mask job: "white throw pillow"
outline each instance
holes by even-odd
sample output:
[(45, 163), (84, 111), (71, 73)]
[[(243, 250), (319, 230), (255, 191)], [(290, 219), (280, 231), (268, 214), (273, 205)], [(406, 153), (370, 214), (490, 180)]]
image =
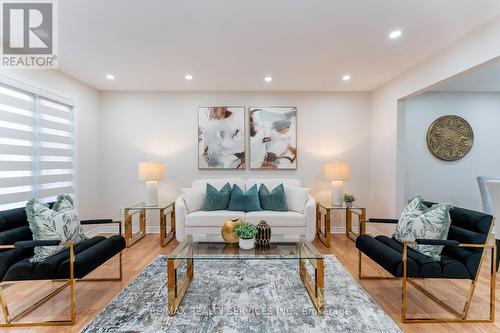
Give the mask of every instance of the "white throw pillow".
[(303, 213), (306, 203), (308, 199), (309, 192), (309, 188), (290, 186), (285, 186), (285, 194), (288, 211), (293, 211)]
[(181, 190), (188, 212), (192, 212), (196, 211), (203, 210), (205, 206), (205, 192), (202, 190), (198, 188), (182, 188)]

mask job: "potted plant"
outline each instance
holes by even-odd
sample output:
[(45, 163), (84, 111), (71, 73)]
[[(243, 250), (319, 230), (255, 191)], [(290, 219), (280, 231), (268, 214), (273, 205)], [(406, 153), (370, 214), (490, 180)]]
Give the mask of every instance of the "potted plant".
[(355, 199), (354, 195), (346, 193), (347, 194), (344, 194), (343, 200), (346, 204), (346, 207), (351, 208), (356, 200), (356, 197)]
[(239, 244), (240, 248), (248, 250), (253, 248), (254, 246), (255, 241), (255, 237), (257, 233), (257, 229), (255, 225), (248, 223), (244, 223), (244, 224), (237, 226), (234, 230), (234, 231), (239, 237)]

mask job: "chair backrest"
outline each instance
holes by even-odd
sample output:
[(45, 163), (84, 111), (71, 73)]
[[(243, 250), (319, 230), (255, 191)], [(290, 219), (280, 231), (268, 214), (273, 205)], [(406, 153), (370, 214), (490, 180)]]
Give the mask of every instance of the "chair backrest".
[(489, 188), (488, 187), (488, 182), (493, 181), (500, 181), (500, 177), (490, 177), (480, 176), (476, 178), (478, 183), (479, 188), (484, 212), (491, 215), (494, 215), (494, 209), (491, 197)]
[[(472, 244), (485, 244), (488, 239), (494, 219), (492, 215), (463, 208), (453, 207), (450, 211), (451, 223), (447, 239), (451, 240), (455, 240), (461, 243)], [(442, 254), (463, 263), (468, 269), (471, 276), (475, 276), (480, 263), (480, 259), (483, 252), (484, 251), (480, 248), (444, 247)], [(429, 202), (424, 203), (429, 207), (435, 203)]]
[[(0, 245), (12, 245), (14, 242), (26, 240), (32, 240), (32, 234), (28, 224), (25, 207), (17, 208), (4, 211), (0, 211)], [(3, 279), (3, 277), (9, 268), (15, 263), (33, 255), (33, 249), (5, 249), (0, 251), (0, 279)], [(53, 207), (53, 203), (49, 203), (49, 207)]]
[[(495, 216), (496, 216), (500, 215), (500, 179), (498, 180), (489, 180), (486, 182), (488, 191), (489, 193), (491, 206), (492, 210), (491, 214)], [(495, 223), (495, 237), (496, 239), (500, 239), (500, 227), (499, 223)]]

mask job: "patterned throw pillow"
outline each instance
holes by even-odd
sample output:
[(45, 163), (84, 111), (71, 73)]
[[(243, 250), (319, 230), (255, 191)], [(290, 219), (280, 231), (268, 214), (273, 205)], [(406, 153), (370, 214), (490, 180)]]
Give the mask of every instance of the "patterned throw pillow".
[(69, 195), (59, 195), (56, 200), (52, 209), (57, 212), (63, 214), (64, 224), (64, 233), (66, 241), (73, 241), (77, 243), (86, 239), (83, 228), (78, 220), (76, 208), (74, 207), (73, 198)]
[(283, 184), (278, 185), (270, 192), (267, 187), (263, 184), (261, 184), (259, 190), (260, 205), (263, 210), (276, 211), (287, 211), (287, 206), (284, 187)]
[[(72, 241), (79, 242), (85, 239), (83, 230), (77, 218), (76, 212), (73, 206), (73, 202), (71, 197), (66, 195), (59, 195), (52, 209), (49, 208), (47, 204), (42, 203), (35, 199), (29, 201), (26, 206), (26, 211), (29, 224), (34, 240), (51, 240)], [(63, 250), (64, 246), (39, 246), (34, 248), (34, 256), (29, 260), (32, 262), (39, 262)]]
[(231, 193), (231, 187), (229, 183), (225, 184), (220, 191), (213, 186), (207, 183), (206, 189), (205, 204), (205, 211), (224, 210), (228, 207), (229, 202)]
[[(423, 203), (423, 198), (417, 197), (411, 201), (404, 210), (396, 228), (394, 238), (399, 241), (422, 239), (429, 239), (442, 240), (446, 239), (451, 222), (449, 211), (453, 206), (446, 204), (438, 204), (428, 208)], [(421, 253), (439, 261), (443, 247), (441, 246), (415, 244), (412, 247)]]

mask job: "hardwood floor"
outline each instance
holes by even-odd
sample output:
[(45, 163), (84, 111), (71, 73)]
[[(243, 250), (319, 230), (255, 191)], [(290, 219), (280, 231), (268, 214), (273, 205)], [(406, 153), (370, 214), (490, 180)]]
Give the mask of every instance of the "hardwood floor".
[[(0, 332), (78, 332), (138, 274), (158, 255), (170, 253), (177, 244), (174, 240), (164, 248), (159, 247), (159, 235), (149, 233), (144, 239), (123, 252), (123, 282), (82, 282), (76, 284), (76, 325), (69, 327), (4, 328)], [(361, 284), (371, 296), (393, 319), (405, 332), (500, 332), (500, 324), (498, 320), (492, 324), (404, 324), (400, 323), (401, 291), (401, 282), (397, 280), (362, 280)], [(7, 300), (14, 314), (40, 296), (49, 292), (51, 282), (32, 282), (28, 283), (16, 283), (5, 289)], [(353, 242), (343, 235), (334, 234), (332, 241), (332, 246), (329, 250), (316, 240), (315, 243), (324, 254), (334, 254), (353, 276), (357, 276), (357, 252)], [(424, 283), (426, 287), (440, 295), (458, 310), (462, 308), (465, 300), (468, 281), (447, 281)], [(23, 319), (28, 320), (40, 320), (52, 315), (54, 319), (68, 314), (68, 290), (65, 290)], [(471, 317), (487, 314), (489, 306), (489, 259), (483, 269), (470, 312)], [(410, 314), (446, 314), (432, 302), (422, 297), (414, 287), (410, 288), (409, 308)], [(91, 276), (112, 276), (117, 274), (117, 262), (116, 257)], [(363, 264), (364, 271), (373, 274), (384, 274), (383, 270), (366, 258)], [(497, 286), (497, 305), (500, 294), (500, 282)], [(496, 317), (500, 315), (500, 307), (497, 306)], [(22, 302), (12, 300), (23, 298)], [(336, 281), (326, 281), (327, 285)]]

